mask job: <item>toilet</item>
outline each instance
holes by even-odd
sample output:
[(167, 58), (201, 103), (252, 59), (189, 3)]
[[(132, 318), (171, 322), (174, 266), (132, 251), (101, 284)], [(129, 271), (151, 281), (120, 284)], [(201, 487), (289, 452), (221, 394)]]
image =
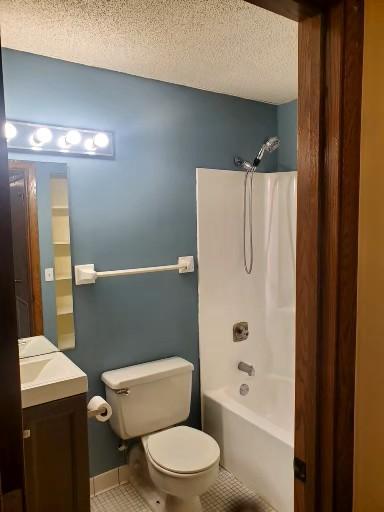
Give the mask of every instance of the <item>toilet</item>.
[(214, 483), (218, 475), (220, 454), (219, 446), (211, 436), (199, 430), (186, 426), (175, 426), (187, 419), (190, 412), (193, 364), (179, 357), (173, 357), (141, 364), (102, 373), (102, 379), (106, 387), (106, 399), (110, 403), (113, 412), (110, 422), (113, 431), (123, 440), (140, 437), (144, 450), (149, 474), (155, 487), (167, 495), (165, 507), (167, 512), (197, 512), (201, 510), (200, 496)]

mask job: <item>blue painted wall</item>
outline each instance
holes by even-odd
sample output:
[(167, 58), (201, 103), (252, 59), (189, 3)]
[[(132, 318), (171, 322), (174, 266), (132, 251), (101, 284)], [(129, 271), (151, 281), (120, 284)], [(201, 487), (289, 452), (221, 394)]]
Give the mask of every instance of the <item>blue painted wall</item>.
[(277, 106), (278, 134), (281, 140), (281, 144), (277, 155), (278, 159), (278, 169), (282, 171), (288, 171), (297, 170), (297, 100)]
[[(98, 269), (113, 269), (173, 263), (181, 255), (196, 255), (196, 220), (195, 167), (229, 169), (233, 167), (233, 154), (239, 154), (251, 159), (265, 137), (277, 133), (277, 106), (221, 95), (18, 52), (5, 49), (3, 59), (7, 118), (113, 130), (116, 137), (116, 159), (112, 161), (74, 158), (47, 157), (43, 160), (68, 163), (72, 229), (72, 264), (94, 263)], [(171, 273), (125, 278), (100, 280), (96, 286), (77, 287), (74, 291), (76, 334), (76, 349), (68, 354), (88, 375), (90, 395), (105, 393), (99, 375), (106, 370), (178, 354), (195, 363), (193, 396), (190, 420), (192, 425), (200, 425), (199, 397), (197, 295), (197, 273), (181, 276)], [(91, 473), (98, 474), (124, 462), (117, 449), (117, 442), (108, 425), (92, 421), (89, 430)], [(277, 166), (276, 152), (262, 163), (261, 169), (275, 170)], [(32, 159), (30, 153), (22, 158)]]

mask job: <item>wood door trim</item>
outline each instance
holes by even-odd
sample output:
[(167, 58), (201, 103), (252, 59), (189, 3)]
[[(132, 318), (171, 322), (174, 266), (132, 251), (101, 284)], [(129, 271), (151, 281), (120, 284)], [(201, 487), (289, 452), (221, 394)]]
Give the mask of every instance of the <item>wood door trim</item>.
[[(351, 512), (353, 503), (354, 401), (355, 378), (356, 317), (360, 148), (360, 131), (364, 6), (362, 0), (339, 0), (322, 15), (322, 33), (314, 46), (322, 52), (312, 88), (307, 86), (304, 74), (311, 74), (311, 66), (301, 58), (300, 83), (305, 86), (300, 89), (300, 102), (307, 102), (303, 112), (299, 105), (298, 224), (297, 256), (296, 411), (295, 454), (307, 463), (307, 482), (295, 481), (295, 511), (324, 511)], [(315, 17), (299, 23), (300, 44), (307, 46), (306, 56), (313, 45)], [(314, 109), (319, 109), (318, 93), (320, 89), (320, 112), (314, 116), (320, 123), (320, 133), (316, 124), (309, 128), (307, 116)], [(309, 170), (306, 152), (312, 145), (316, 154)], [(312, 136), (319, 140), (314, 145)]]
[(330, 7), (328, 14), (327, 62), (329, 67), (324, 71), (329, 99), (325, 116), (325, 165), (324, 169), (325, 187), (323, 210), (324, 250), (321, 261), (324, 278), (321, 325), (323, 330), (320, 339), (319, 348), (326, 347), (325, 353), (320, 352), (319, 381), (321, 392), (319, 403), (319, 417), (328, 420), (328, 427), (320, 424), (319, 446), (327, 446), (327, 453), (321, 449), (321, 470), (319, 482), (318, 499), (322, 510), (336, 510), (340, 512), (350, 512), (353, 507), (353, 479), (356, 335), (358, 240), (361, 110), (364, 25), (364, 2), (360, 0), (345, 0), (341, 4)]
[(42, 296), (40, 276), (40, 257), (39, 238), (38, 221), (37, 198), (37, 190), (36, 169), (32, 163), (16, 160), (9, 160), (9, 171), (19, 171), (24, 173), (26, 179), (27, 193), (28, 229), (28, 246), (30, 269), (30, 280), (31, 284), (33, 335), (41, 335), (44, 333), (43, 324)]
[[(310, 434), (316, 432), (317, 422), (317, 354), (320, 268), (319, 261), (320, 229), (320, 178), (322, 163), (321, 145), (322, 129), (321, 123), (323, 99), (322, 75), (323, 47), (323, 35), (324, 25), (321, 15), (303, 20), (299, 25), (299, 89), (298, 120), (298, 169), (297, 192), (297, 246), (296, 277), (296, 340), (295, 413), (295, 457), (306, 463), (306, 483), (295, 478), (295, 512), (315, 510), (316, 504), (315, 479), (317, 462), (315, 438)], [(308, 64), (306, 57), (309, 53), (313, 57)]]
[(325, 1), (318, 0), (320, 1), (302, 0), (285, 0), (281, 1), (277, 0), (244, 0), (247, 2), (277, 14), (295, 21), (302, 21), (310, 17), (320, 14), (324, 8)]

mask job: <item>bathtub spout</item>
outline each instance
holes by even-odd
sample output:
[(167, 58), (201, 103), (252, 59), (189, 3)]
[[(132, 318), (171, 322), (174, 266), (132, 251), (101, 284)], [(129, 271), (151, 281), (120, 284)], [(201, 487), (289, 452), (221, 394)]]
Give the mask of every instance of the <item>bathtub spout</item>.
[(255, 375), (255, 371), (254, 366), (244, 362), (239, 362), (238, 365), (238, 369), (246, 373), (250, 376), (254, 376)]

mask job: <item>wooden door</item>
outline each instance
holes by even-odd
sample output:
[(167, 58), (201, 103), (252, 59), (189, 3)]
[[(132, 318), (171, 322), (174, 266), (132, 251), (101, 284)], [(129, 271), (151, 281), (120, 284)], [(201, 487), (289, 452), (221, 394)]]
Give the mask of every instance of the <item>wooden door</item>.
[(32, 293), (30, 270), (31, 267), (30, 262), (27, 201), (27, 191), (24, 174), (20, 172), (10, 174), (10, 193), (11, 205), (12, 227), (13, 253), (14, 269), (15, 295), (17, 316), (18, 334), (18, 338), (23, 338), (33, 336), (32, 307), (33, 298)]
[(1, 379), (0, 412), (0, 507), (3, 512), (23, 512), (23, 461), (21, 399), (17, 333), (17, 324), (15, 300), (11, 220), (7, 147), (4, 134), (5, 116), (2, 64), (0, 54), (0, 127), (3, 127), (0, 131), (0, 246), (1, 254), (0, 277), (0, 373)]
[(8, 162), (9, 167), (13, 245), (16, 302), (19, 338), (43, 334), (42, 294), (40, 276), (40, 258), (37, 201), (37, 183), (35, 167), (30, 162), (12, 160)]

